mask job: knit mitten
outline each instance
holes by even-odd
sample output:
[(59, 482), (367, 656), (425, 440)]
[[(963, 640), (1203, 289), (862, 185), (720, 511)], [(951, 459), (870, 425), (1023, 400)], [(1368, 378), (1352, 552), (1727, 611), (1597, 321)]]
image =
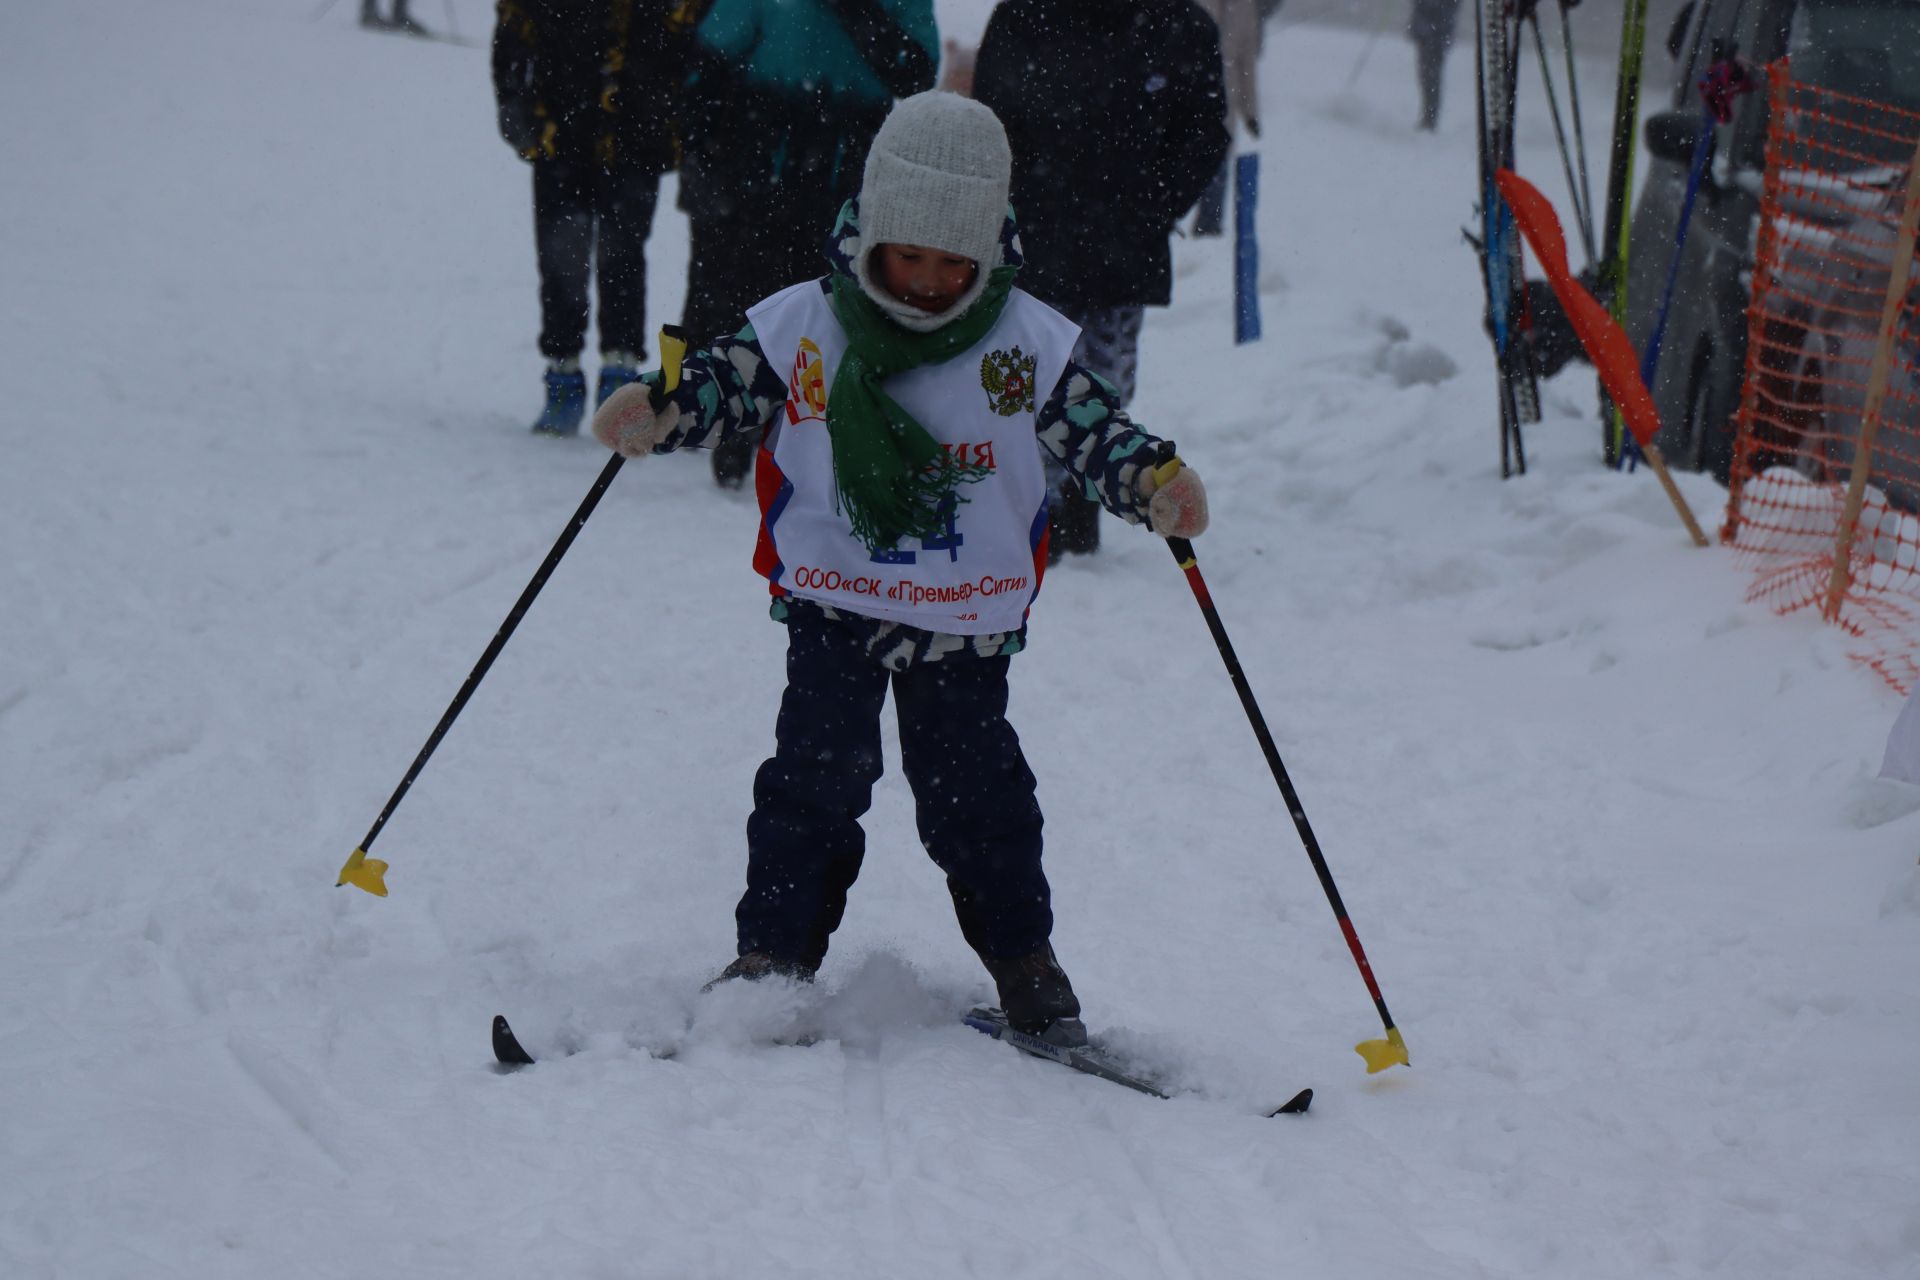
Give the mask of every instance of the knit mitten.
[(1142, 496), (1148, 498), (1148, 521), (1153, 530), (1162, 537), (1191, 539), (1205, 532), (1209, 522), (1207, 501), (1204, 486), (1195, 472), (1183, 465), (1169, 481), (1160, 486), (1150, 469), (1143, 469), (1139, 483)]
[(593, 434), (602, 444), (631, 460), (647, 456), (680, 424), (680, 409), (670, 402), (657, 414), (653, 406), (651, 389), (645, 382), (633, 382), (621, 387), (610, 395), (595, 413), (592, 422)]

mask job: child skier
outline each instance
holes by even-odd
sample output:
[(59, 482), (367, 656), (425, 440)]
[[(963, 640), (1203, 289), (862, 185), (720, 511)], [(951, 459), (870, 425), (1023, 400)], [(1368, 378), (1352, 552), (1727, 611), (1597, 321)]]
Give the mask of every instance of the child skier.
[(747, 888), (737, 907), (737, 956), (720, 978), (813, 977), (841, 918), (865, 850), (860, 821), (882, 769), (879, 717), (889, 686), (897, 703), (903, 770), (914, 794), (920, 839), (945, 876), (964, 937), (986, 964), (1012, 1026), (1069, 1046), (1086, 1043), (1078, 1001), (1050, 946), (1052, 919), (1035, 782), (1007, 717), (1009, 657), (1024, 646), (1026, 617), (1046, 564), (1047, 498), (1042, 452), (1058, 461), (1115, 515), (1169, 537), (1196, 537), (1208, 524), (1203, 485), (1119, 409), (1114, 388), (1070, 362), (1076, 326), (1011, 284), (1021, 262), (1007, 199), (1011, 161), (1003, 127), (987, 107), (949, 92), (927, 92), (898, 101), (874, 140), (858, 197), (843, 209), (828, 244), (829, 275), (781, 290), (749, 310), (747, 328), (686, 357), (677, 390), (662, 395), (659, 373), (613, 394), (592, 420), (597, 439), (631, 459), (765, 431), (755, 474), (763, 520), (754, 565), (771, 583), (773, 616), (788, 626), (787, 684), (776, 723), (774, 755), (758, 770), (748, 831)]

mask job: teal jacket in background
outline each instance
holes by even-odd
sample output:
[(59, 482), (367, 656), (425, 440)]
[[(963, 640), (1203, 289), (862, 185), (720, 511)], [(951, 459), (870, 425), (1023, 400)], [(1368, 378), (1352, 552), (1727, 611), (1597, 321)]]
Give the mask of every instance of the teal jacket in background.
[[(895, 97), (864, 59), (827, 0), (715, 0), (698, 29), (697, 42), (759, 87), (794, 96), (822, 95), (830, 101), (852, 105), (886, 107)], [(932, 0), (871, 0), (938, 65), (939, 45)]]

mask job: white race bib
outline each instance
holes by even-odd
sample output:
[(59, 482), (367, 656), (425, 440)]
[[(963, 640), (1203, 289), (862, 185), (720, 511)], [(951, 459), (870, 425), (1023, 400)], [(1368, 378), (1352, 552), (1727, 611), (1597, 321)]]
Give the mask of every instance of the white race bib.
[(1079, 333), (1076, 325), (1017, 288), (1011, 291), (998, 322), (975, 346), (943, 363), (913, 369), (886, 379), (885, 390), (960, 462), (986, 468), (982, 478), (961, 485), (945, 531), (875, 554), (856, 538), (838, 505), (826, 415), (828, 395), (848, 343), (819, 280), (791, 286), (748, 311), (765, 359), (787, 375), (788, 397), (763, 445), (755, 476), (764, 519), (755, 564), (777, 594), (791, 594), (847, 611), (951, 634), (981, 634), (1017, 630), (1038, 590), (1045, 562), (1038, 549), (1047, 527), (1046, 484), (1036, 432), (1037, 412), (1064, 372)]

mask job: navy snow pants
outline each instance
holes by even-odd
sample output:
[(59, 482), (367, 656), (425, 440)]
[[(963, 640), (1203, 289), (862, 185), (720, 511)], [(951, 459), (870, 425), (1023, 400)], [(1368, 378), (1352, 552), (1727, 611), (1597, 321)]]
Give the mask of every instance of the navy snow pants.
[(597, 291), (600, 351), (626, 351), (643, 359), (647, 353), (645, 245), (650, 234), (657, 200), (658, 175), (648, 172), (610, 172), (596, 165), (543, 159), (532, 164), (534, 221), (542, 322), (539, 349), (549, 360), (577, 357), (584, 346), (589, 320), (589, 278)]
[(788, 681), (777, 720), (775, 753), (756, 774), (746, 890), (736, 909), (738, 952), (763, 951), (782, 961), (819, 966), (862, 863), (866, 841), (860, 822), (883, 768), (879, 717), (890, 686), (895, 697), (904, 773), (914, 795), (919, 839), (946, 877), (964, 937), (980, 955), (1024, 957), (1048, 942), (1052, 924), (1049, 887), (1042, 866), (1042, 822), (1033, 777), (1007, 716), (1009, 659), (960, 655), (891, 672), (866, 654), (858, 631), (826, 619), (797, 616), (789, 620)]

